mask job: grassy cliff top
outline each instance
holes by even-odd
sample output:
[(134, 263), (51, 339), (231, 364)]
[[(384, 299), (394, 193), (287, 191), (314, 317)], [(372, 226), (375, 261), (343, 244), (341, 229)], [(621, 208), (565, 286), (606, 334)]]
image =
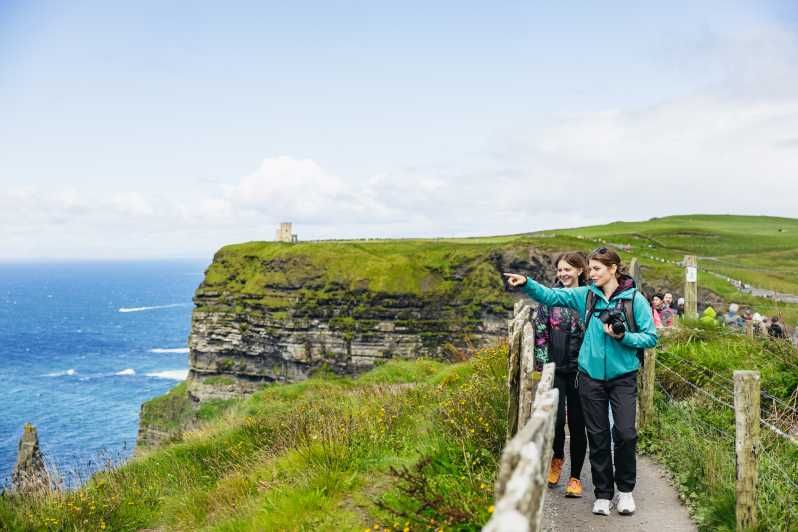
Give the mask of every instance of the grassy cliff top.
[(504, 290), (502, 278), (497, 270), (497, 258), (501, 256), (526, 260), (530, 246), (547, 252), (562, 249), (578, 249), (585, 244), (574, 237), (565, 235), (554, 239), (540, 236), (517, 235), (486, 238), (323, 241), (290, 244), (273, 242), (251, 242), (226, 246), (220, 250), (206, 273), (204, 287), (237, 293), (257, 295), (277, 287), (320, 289), (333, 287), (356, 291), (365, 290), (389, 294), (424, 296), (446, 294), (456, 287), (460, 290), (474, 290), (476, 295), (501, 294)]
[[(316, 241), (291, 244), (272, 242), (251, 242), (226, 246), (217, 253), (204, 281), (204, 288), (250, 295), (267, 295), (272, 288), (308, 289), (314, 291), (332, 287), (355, 291), (365, 290), (389, 294), (438, 295), (464, 290), (467, 296), (497, 300), (503, 297), (503, 285), (496, 269), (497, 257), (503, 257), (505, 264), (515, 259), (527, 260), (530, 246), (544, 252), (594, 249), (599, 241), (632, 247), (622, 255), (626, 261), (637, 255), (644, 268), (644, 277), (649, 280), (662, 279), (680, 285), (682, 273), (676, 265), (651, 260), (648, 255), (675, 262), (687, 254), (699, 255), (701, 268), (727, 275), (758, 287), (798, 294), (798, 219), (759, 216), (691, 215), (657, 218), (642, 222), (615, 222), (607, 225), (555, 230), (526, 234), (467, 238)], [(700, 284), (725, 298), (760, 307), (763, 312), (781, 312), (791, 319), (798, 319), (797, 306), (780, 304), (740, 294), (722, 279), (702, 274)]]

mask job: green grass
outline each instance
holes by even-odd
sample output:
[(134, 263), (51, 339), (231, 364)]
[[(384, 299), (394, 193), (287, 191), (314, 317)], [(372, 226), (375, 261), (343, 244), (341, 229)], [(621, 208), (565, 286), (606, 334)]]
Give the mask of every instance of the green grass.
[[(714, 330), (691, 326), (664, 339), (657, 361), (657, 379), (673, 398), (658, 390), (656, 398), (657, 415), (652, 426), (644, 428), (640, 436), (640, 450), (654, 455), (672, 472), (675, 482), (701, 530), (735, 530), (735, 487), (734, 414), (732, 409), (696, 391), (675, 375), (674, 371), (721, 401), (733, 404), (733, 384), (729, 381), (735, 369), (752, 369), (760, 372), (762, 389), (786, 403), (798, 385), (798, 353), (786, 343), (731, 334), (723, 330)], [(762, 427), (762, 449), (758, 458), (758, 531), (798, 530), (798, 491), (793, 484), (798, 484), (798, 446)], [(768, 413), (775, 402), (763, 398), (764, 414)]]
[(193, 405), (187, 394), (187, 384), (182, 382), (163, 395), (152, 399), (142, 405), (140, 421), (147, 426), (166, 432), (173, 432), (179, 430), (193, 420), (195, 413)]
[[(737, 278), (758, 287), (798, 294), (798, 219), (750, 216), (692, 215), (652, 219), (644, 222), (619, 222), (598, 226), (546, 231), (539, 233), (476, 238), (325, 241), (288, 244), (269, 242), (252, 242), (227, 246), (220, 250), (208, 270), (200, 292), (217, 292), (234, 298), (240, 311), (252, 312), (255, 307), (284, 319), (294, 314), (311, 314), (330, 305), (344, 310), (344, 315), (364, 320), (363, 311), (402, 297), (420, 298), (434, 306), (438, 301), (467, 307), (462, 315), (473, 320), (486, 309), (500, 315), (508, 309), (510, 302), (503, 286), (499, 265), (505, 268), (514, 261), (526, 261), (530, 247), (545, 253), (573, 250), (589, 251), (598, 245), (595, 240), (633, 246), (621, 255), (628, 261), (635, 255), (640, 259), (645, 279), (667, 281), (672, 288), (681, 294), (682, 272), (676, 265), (657, 262), (642, 256), (649, 255), (677, 262), (687, 254), (699, 255), (701, 267)], [(798, 321), (798, 305), (777, 304), (765, 299), (743, 295), (725, 281), (702, 273), (699, 284), (726, 299), (749, 305), (766, 314), (782, 314), (791, 324)], [(452, 321), (455, 314), (442, 317)]]
[(703, 257), (701, 265), (720, 272), (729, 269), (738, 273), (746, 271), (751, 275), (750, 279), (760, 287), (785, 290), (791, 293), (798, 293), (798, 279), (787, 280), (780, 284), (777, 280), (778, 274), (798, 273), (798, 264), (795, 251), (798, 246), (798, 219), (751, 216), (728, 216), (690, 215), (655, 219), (645, 222), (618, 222), (606, 225), (563, 230), (556, 233), (587, 238), (600, 238), (610, 242), (631, 245), (634, 253), (638, 250), (664, 259), (681, 260), (685, 254), (694, 254)]
[(377, 525), (394, 529), (445, 526), (474, 531), (488, 518), (493, 476), (504, 436), (506, 348), (486, 349), (467, 362), (451, 365), (429, 360), (390, 362), (356, 379), (325, 375), (295, 384), (269, 387), (242, 401), (229, 403), (207, 412), (205, 423), (178, 442), (164, 446), (115, 469), (100, 472), (79, 490), (42, 497), (0, 496), (0, 530), (135, 530), (161, 527), (171, 530), (315, 530), (319, 529), (360, 530)]
[[(682, 270), (675, 265), (656, 262), (642, 255), (650, 255), (670, 261), (680, 261), (688, 254), (700, 256), (699, 266), (743, 281), (757, 287), (798, 295), (798, 219), (756, 216), (706, 215), (691, 215), (658, 218), (643, 222), (617, 222), (605, 225), (559, 230), (552, 234), (573, 236), (591, 240), (591, 246), (596, 247), (596, 239), (609, 243), (630, 245), (632, 250), (622, 255), (626, 261), (637, 255), (642, 265), (644, 279), (669, 280), (671, 285), (678, 288), (682, 285)], [(798, 322), (798, 305), (773, 302), (767, 299), (742, 294), (727, 282), (704, 272), (699, 275), (699, 286), (708, 289), (728, 301), (733, 301), (749, 306), (766, 315), (781, 315), (792, 326)]]

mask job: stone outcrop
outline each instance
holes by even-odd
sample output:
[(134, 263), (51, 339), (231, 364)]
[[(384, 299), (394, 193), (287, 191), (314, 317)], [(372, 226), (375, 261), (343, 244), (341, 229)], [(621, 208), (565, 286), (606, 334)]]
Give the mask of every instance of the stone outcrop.
[(12, 472), (12, 490), (19, 493), (38, 493), (49, 490), (50, 486), (49, 476), (44, 463), (44, 459), (40, 450), (37, 429), (32, 424), (26, 423), (19, 444), (17, 461)]
[[(218, 255), (195, 295), (190, 342), (190, 369), (187, 381), (189, 397), (198, 402), (214, 399), (227, 399), (251, 392), (269, 383), (300, 381), (321, 367), (338, 374), (358, 374), (388, 359), (427, 357), (442, 359), (459, 359), (468, 351), (494, 342), (506, 335), (506, 319), (510, 316), (514, 297), (505, 290), (501, 272), (509, 270), (553, 278), (552, 255), (533, 251), (527, 246), (487, 251), (453, 266), (445, 275), (431, 269), (415, 293), (390, 292), (370, 289), (366, 280), (348, 284), (343, 280), (331, 280), (311, 267), (298, 278), (305, 265), (302, 258), (257, 261), (253, 258), (237, 272), (224, 254)], [(248, 292), (236, 288), (250, 283), (254, 274), (271, 280)], [(425, 289), (424, 283), (433, 286), (446, 284), (447, 290)], [(226, 276), (222, 282), (213, 282), (222, 270)]]
[[(236, 399), (268, 384), (301, 381), (319, 369), (340, 374), (358, 374), (388, 359), (430, 357), (445, 360), (460, 360), (471, 351), (506, 337), (506, 321), (521, 294), (508, 291), (501, 273), (508, 270), (553, 280), (553, 255), (517, 242), (505, 246), (426, 242), (413, 244), (419, 251), (411, 257), (404, 251), (361, 258), (364, 245), (355, 243), (273, 244), (259, 242), (226, 247), (217, 253), (195, 295), (190, 338), (189, 372), (186, 382), (142, 405), (136, 451), (178, 439), (196, 423), (201, 402)], [(428, 247), (436, 247), (437, 257), (424, 256)], [(401, 246), (396, 242), (368, 246)], [(330, 250), (335, 250), (331, 265), (328, 259)], [(408, 276), (408, 258), (414, 262)], [(358, 261), (350, 255), (359, 252)]]

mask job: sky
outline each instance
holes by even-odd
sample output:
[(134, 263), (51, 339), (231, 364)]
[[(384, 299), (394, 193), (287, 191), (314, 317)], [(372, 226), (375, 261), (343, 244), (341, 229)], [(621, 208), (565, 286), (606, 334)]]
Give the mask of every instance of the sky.
[(798, 217), (798, 4), (792, 1), (615, 2), (374, 2), (50, 1), (0, 0), (0, 260), (209, 257), (225, 243), (273, 239), (278, 223), (289, 220), (301, 239), (496, 235), (689, 213), (726, 213)]

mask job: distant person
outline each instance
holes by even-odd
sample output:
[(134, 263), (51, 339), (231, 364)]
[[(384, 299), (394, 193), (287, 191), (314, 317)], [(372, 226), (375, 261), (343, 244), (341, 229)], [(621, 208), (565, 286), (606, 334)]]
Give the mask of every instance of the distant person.
[(718, 326), (717, 317), (717, 313), (711, 305), (705, 308), (700, 317), (699, 320), (700, 323), (706, 326), (714, 328)]
[(660, 310), (662, 305), (662, 297), (659, 293), (652, 296), (650, 304), (651, 305), (653, 320), (656, 328), (660, 330), (663, 326), (660, 314)]
[[(609, 516), (615, 487), (618, 491), (617, 510), (620, 514), (633, 514), (636, 508), (632, 492), (636, 483), (636, 455), (637, 433), (635, 426), (637, 389), (637, 374), (640, 364), (639, 351), (656, 346), (657, 335), (648, 301), (638, 291), (632, 278), (621, 272), (621, 260), (618, 253), (602, 246), (589, 255), (589, 273), (592, 283), (586, 286), (552, 289), (522, 275), (505, 273), (511, 286), (518, 287), (523, 286), (527, 294), (545, 306), (565, 306), (577, 311), (585, 320), (585, 335), (579, 354), (577, 380), (589, 442), (589, 456), (596, 500), (593, 505), (593, 514)], [(615, 455), (611, 450), (609, 410), (611, 406), (614, 420), (612, 431)]]
[(762, 315), (755, 311), (752, 316), (753, 332), (755, 336), (763, 336), (767, 335), (767, 329), (764, 323), (764, 319)]
[(739, 313), (739, 305), (735, 303), (729, 303), (728, 310), (722, 317), (724, 325), (728, 328), (735, 331), (744, 331), (745, 322), (744, 318)]
[(784, 339), (786, 336), (784, 329), (779, 322), (779, 316), (773, 316), (770, 321), (770, 324), (768, 328), (768, 334), (771, 338), (778, 339)]
[(670, 293), (665, 293), (662, 300), (662, 305), (660, 311), (660, 317), (663, 327), (672, 327), (677, 316), (676, 310), (673, 306), (673, 295)]
[(683, 318), (685, 313), (685, 300), (683, 297), (679, 297), (677, 301), (676, 312), (677, 310), (677, 315), (679, 318)]
[[(566, 497), (581, 497), (583, 493), (581, 474), (587, 450), (587, 436), (580, 398), (576, 384), (579, 351), (583, 342), (584, 328), (581, 316), (577, 311), (566, 306), (550, 306), (540, 305), (537, 309), (534, 320), (535, 328), (535, 363), (540, 366), (548, 362), (555, 362), (554, 386), (559, 390), (559, 402), (555, 424), (555, 434), (553, 444), (553, 455), (547, 480), (550, 488), (559, 484), (565, 456), (564, 452), (566, 413), (570, 440), (570, 474), (565, 493)], [(587, 258), (581, 253), (565, 253), (556, 259), (557, 277), (555, 288), (573, 288), (587, 285)]]

